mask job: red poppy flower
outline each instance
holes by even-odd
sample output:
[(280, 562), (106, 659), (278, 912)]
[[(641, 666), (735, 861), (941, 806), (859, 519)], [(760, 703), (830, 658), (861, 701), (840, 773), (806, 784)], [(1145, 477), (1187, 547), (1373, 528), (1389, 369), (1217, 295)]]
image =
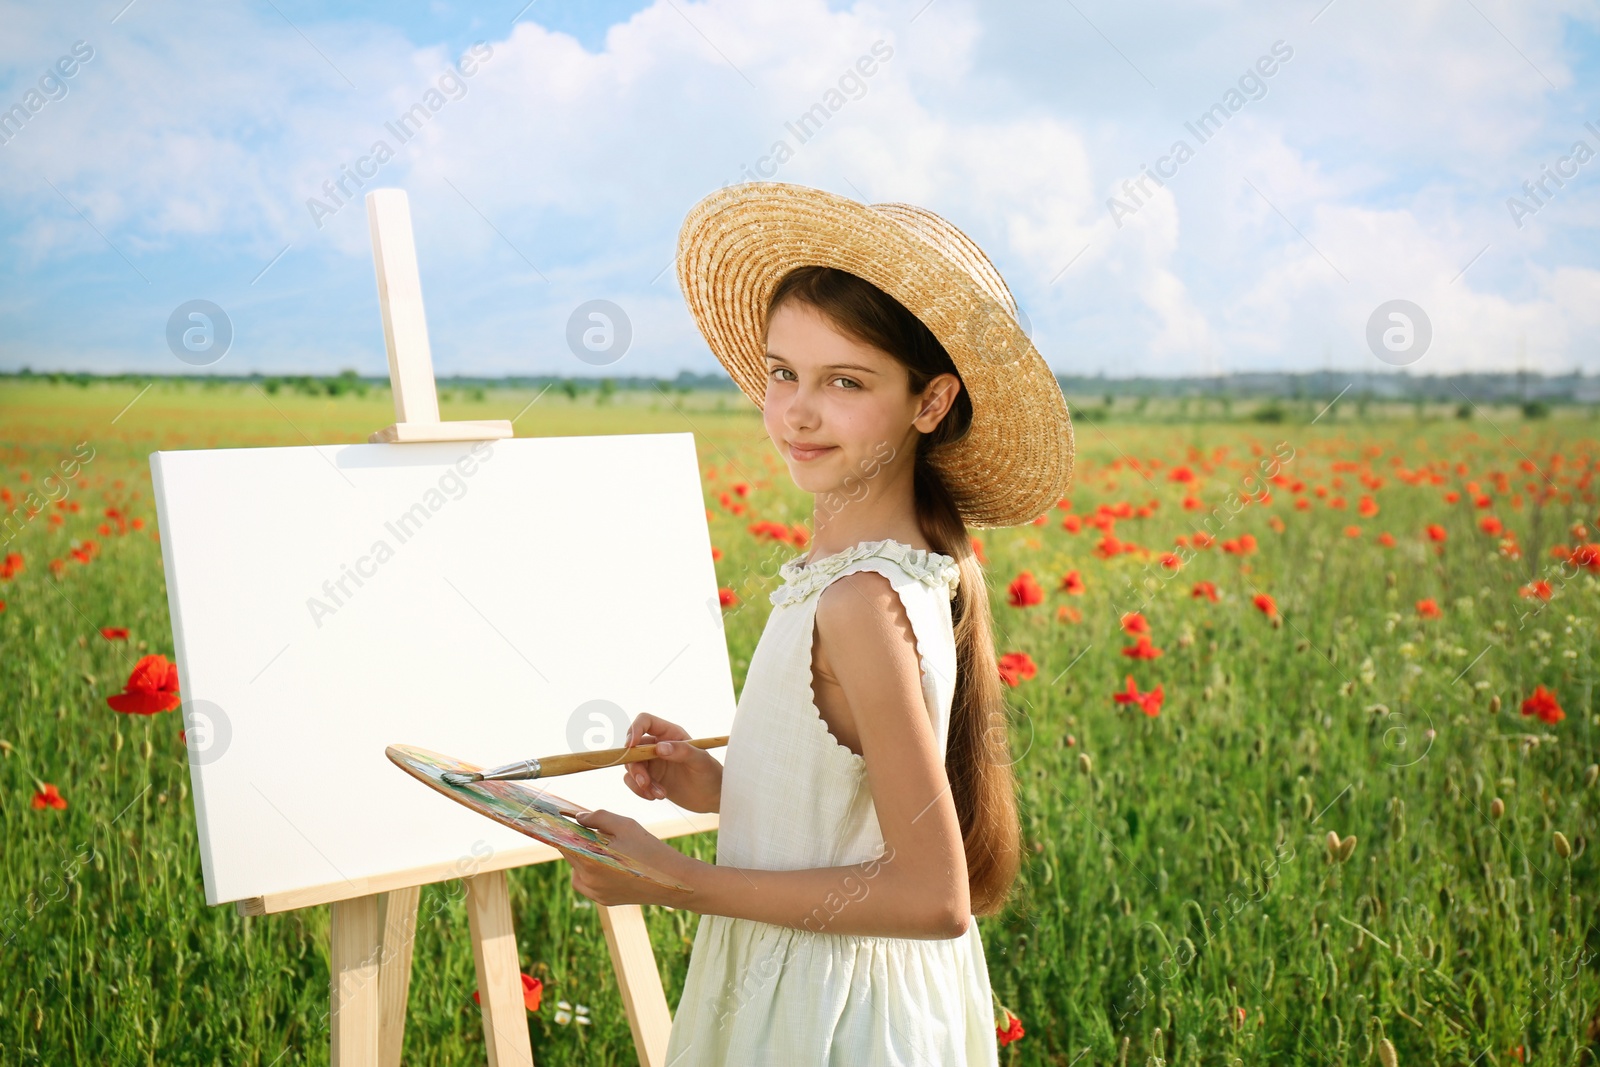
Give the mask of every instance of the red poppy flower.
[(1575, 566), (1583, 568), (1595, 573), (1600, 573), (1600, 544), (1592, 543), (1575, 546), (1568, 558), (1568, 562)]
[(1496, 536), (1504, 532), (1504, 527), (1500, 520), (1494, 516), (1487, 516), (1479, 522), (1480, 528), (1484, 534), (1491, 536)]
[(24, 561), (20, 553), (11, 552), (7, 554), (0, 564), (0, 580), (9, 580), (24, 569)]
[(1078, 570), (1071, 570), (1064, 576), (1057, 590), (1073, 595), (1083, 595), (1086, 591), (1086, 586)]
[(1443, 543), (1447, 538), (1447, 534), (1444, 528), (1437, 524), (1430, 524), (1425, 528), (1426, 535), (1431, 541)]
[(101, 635), (108, 640), (127, 640), (129, 637), (129, 632), (127, 628), (113, 627), (105, 627), (100, 630)]
[(1436, 601), (1432, 597), (1416, 601), (1416, 609), (1420, 617), (1424, 619), (1435, 619), (1440, 618), (1442, 613)]
[(718, 594), (720, 606), (726, 608), (734, 605), (738, 603), (739, 599), (731, 588), (723, 587), (719, 587)]
[(32, 808), (36, 810), (45, 808), (66, 809), (68, 805), (66, 800), (60, 795), (55, 784), (44, 783), (42, 791), (35, 793), (32, 798)]
[(1007, 1011), (1006, 1016), (1006, 1023), (1004, 1027), (997, 1026), (996, 1031), (999, 1042), (1002, 1047), (1023, 1037), (1025, 1032), (1019, 1018)]
[(1565, 718), (1565, 714), (1559, 704), (1555, 695), (1539, 683), (1534, 691), (1521, 705), (1521, 712), (1524, 716), (1535, 715), (1542, 721), (1552, 725)]
[(1547, 601), (1553, 596), (1553, 590), (1549, 582), (1542, 579), (1538, 579), (1533, 582), (1520, 588), (1519, 593), (1523, 598), (1535, 597)]
[(1153, 690), (1145, 693), (1139, 692), (1131, 675), (1126, 675), (1125, 690), (1113, 693), (1113, 701), (1120, 704), (1138, 704), (1147, 716), (1152, 717), (1157, 716), (1164, 700), (1163, 686), (1159, 685)]
[(1363, 495), (1360, 499), (1358, 506), (1358, 512), (1364, 517), (1371, 517), (1379, 513), (1379, 507), (1370, 495)]
[(1379, 544), (1385, 547), (1394, 547), (1396, 542), (1393, 536), (1387, 532), (1388, 531), (1381, 533), (1377, 540)]
[(1069, 621), (1073, 623), (1081, 622), (1082, 618), (1081, 612), (1074, 608), (1067, 605), (1061, 605), (1058, 609), (1056, 615), (1057, 621)]
[(1122, 615), (1120, 619), (1120, 624), (1123, 630), (1131, 634), (1150, 634), (1151, 630), (1149, 623), (1140, 612), (1130, 612)]
[(123, 692), (106, 698), (108, 705), (118, 712), (133, 714), (148, 715), (176, 709), (181, 705), (177, 667), (160, 654), (150, 654), (141, 658), (132, 671)]
[(1121, 654), (1130, 658), (1139, 659), (1153, 659), (1163, 655), (1163, 650), (1154, 646), (1148, 634), (1139, 634), (1135, 645), (1123, 648)]
[(1195, 481), (1195, 474), (1188, 466), (1179, 466), (1169, 472), (1168, 479), (1173, 482), (1187, 483), (1191, 483)]
[(1044, 597), (1043, 591), (1030, 571), (1023, 571), (1008, 586), (1008, 603), (1014, 607), (1024, 607), (1041, 603)]
[(1275, 601), (1268, 593), (1258, 593), (1253, 598), (1252, 602), (1254, 606), (1269, 618), (1274, 617), (1279, 613)]
[(786, 525), (768, 520), (762, 520), (751, 524), (747, 529), (756, 539), (767, 538), (779, 542), (788, 543), (791, 539), (791, 529)]
[(1027, 652), (1010, 652), (1001, 656), (998, 661), (998, 671), (1001, 679), (1008, 687), (1016, 687), (1022, 680), (1034, 678), (1037, 672), (1037, 666)]
[(1207, 581), (1199, 581), (1194, 585), (1191, 595), (1195, 598), (1205, 597), (1213, 602), (1217, 602), (1219, 598), (1217, 590), (1213, 582)]
[[(542, 980), (523, 973), (520, 978), (523, 989), (523, 997), (525, 1006), (528, 1011), (537, 1012), (540, 1008), (542, 997)], [(473, 1000), (475, 1004), (481, 1004), (480, 993), (475, 990), (473, 994)]]

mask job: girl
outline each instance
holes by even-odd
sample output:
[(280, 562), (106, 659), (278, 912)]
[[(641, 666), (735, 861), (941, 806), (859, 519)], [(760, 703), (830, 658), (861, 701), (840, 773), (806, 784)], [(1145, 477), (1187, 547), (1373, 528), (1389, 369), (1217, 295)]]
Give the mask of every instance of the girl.
[(668, 1064), (997, 1064), (991, 989), (976, 917), (1001, 911), (1019, 866), (1019, 825), (987, 592), (967, 527), (1026, 524), (1053, 506), (1071, 481), (1072, 431), (1057, 381), (1020, 327), (1009, 289), (977, 246), (939, 216), (904, 204), (865, 205), (806, 187), (760, 181), (719, 190), (691, 210), (679, 238), (678, 280), (712, 350), (762, 410), (765, 429), (798, 487), (815, 495), (812, 551), (784, 562), (768, 619), (749, 666), (723, 761), (689, 745), (683, 728), (646, 713), (634, 720), (624, 744), (662, 742), (655, 757), (624, 770), (634, 793), (720, 816), (715, 865), (688, 858), (628, 819), (600, 810), (579, 817), (635, 856), (694, 888), (687, 901), (570, 853), (573, 889), (601, 904), (669, 903), (701, 914), (667, 1053)]

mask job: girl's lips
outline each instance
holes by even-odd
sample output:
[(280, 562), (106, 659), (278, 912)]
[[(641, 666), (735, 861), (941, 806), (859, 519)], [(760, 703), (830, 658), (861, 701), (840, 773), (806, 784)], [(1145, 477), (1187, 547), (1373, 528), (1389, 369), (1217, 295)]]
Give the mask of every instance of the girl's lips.
[(800, 449), (790, 444), (789, 449), (792, 458), (801, 461), (806, 461), (814, 459), (833, 450), (836, 446), (831, 446), (809, 449)]

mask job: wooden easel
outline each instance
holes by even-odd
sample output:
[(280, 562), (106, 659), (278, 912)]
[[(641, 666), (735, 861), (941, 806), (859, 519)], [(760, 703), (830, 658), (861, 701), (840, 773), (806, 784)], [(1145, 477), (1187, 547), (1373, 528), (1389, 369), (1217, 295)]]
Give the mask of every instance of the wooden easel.
[[(533, 1067), (505, 869), (563, 858), (555, 848), (531, 840), (529, 847), (354, 882), (347, 881), (237, 902), (240, 915), (257, 916), (326, 903), (330, 905), (331, 1064), (335, 1067), (396, 1067), (400, 1064), (421, 885), (460, 877), (464, 885), (489, 1067)], [(397, 423), (369, 435), (370, 444), (502, 439), (514, 436), (509, 420), (440, 422), (407, 193), (398, 188), (369, 191), (366, 199)], [(641, 1067), (664, 1067), (671, 1017), (640, 905), (597, 906)], [(685, 818), (686, 833), (716, 828), (720, 821), (715, 813)]]

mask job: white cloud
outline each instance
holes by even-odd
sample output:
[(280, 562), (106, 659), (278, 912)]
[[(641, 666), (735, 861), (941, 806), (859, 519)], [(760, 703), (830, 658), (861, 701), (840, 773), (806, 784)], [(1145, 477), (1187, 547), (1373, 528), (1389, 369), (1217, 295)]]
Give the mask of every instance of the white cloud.
[[(74, 366), (85, 351), (114, 364), (163, 366), (159, 346), (141, 340), (177, 293), (213, 297), (246, 317), (240, 362), (282, 370), (357, 358), (381, 368), (365, 212), (345, 173), (381, 139), (398, 151), (368, 183), (410, 190), (441, 370), (589, 373), (564, 350), (565, 317), (583, 299), (612, 298), (635, 318), (635, 349), (616, 373), (662, 373), (713, 366), (666, 269), (683, 215), (695, 201), (786, 143), (794, 152), (773, 177), (876, 200), (910, 201), (943, 213), (989, 252), (1032, 320), (1040, 347), (1060, 372), (1181, 373), (1220, 367), (1319, 365), (1328, 347), (1342, 363), (1372, 362), (1362, 335), (1371, 308), (1394, 295), (1418, 301), (1436, 322), (1435, 358), (1460, 367), (1509, 366), (1523, 337), (1531, 357), (1554, 368), (1600, 363), (1587, 341), (1596, 323), (1596, 162), (1519, 233), (1506, 216), (1503, 200), (1581, 135), (1593, 58), (1571, 54), (1570, 20), (1597, 16), (1575, 0), (1543, 5), (1424, 3), (1383, 11), (1339, 1), (1317, 17), (1226, 2), (1168, 7), (1158, 19), (1108, 4), (864, 3), (836, 11), (820, 0), (782, 4), (660, 0), (610, 30), (599, 53), (525, 18), (485, 43), (493, 51), (404, 146), (385, 127), (436, 89), (461, 49), (412, 44), (396, 29), (350, 20), (291, 26), (273, 12), (144, 3), (116, 24), (24, 10), (0, 50), (2, 107), (79, 37), (92, 41), (96, 56), (1, 154), (0, 192), (17, 262), (0, 316), (0, 363)], [(1105, 205), (1279, 39), (1295, 50), (1267, 85), (1119, 228)], [(839, 89), (842, 103), (804, 144), (787, 125)], [(352, 197), (318, 228), (306, 203), (341, 178)], [(99, 307), (61, 336), (63, 309), (75, 298)], [(849, 73), (875, 46), (892, 51), (867, 77)], [(82, 276), (100, 288), (73, 296), (63, 280)], [(293, 251), (255, 285), (250, 280), (287, 245)], [(145, 290), (116, 254), (152, 279)]]

